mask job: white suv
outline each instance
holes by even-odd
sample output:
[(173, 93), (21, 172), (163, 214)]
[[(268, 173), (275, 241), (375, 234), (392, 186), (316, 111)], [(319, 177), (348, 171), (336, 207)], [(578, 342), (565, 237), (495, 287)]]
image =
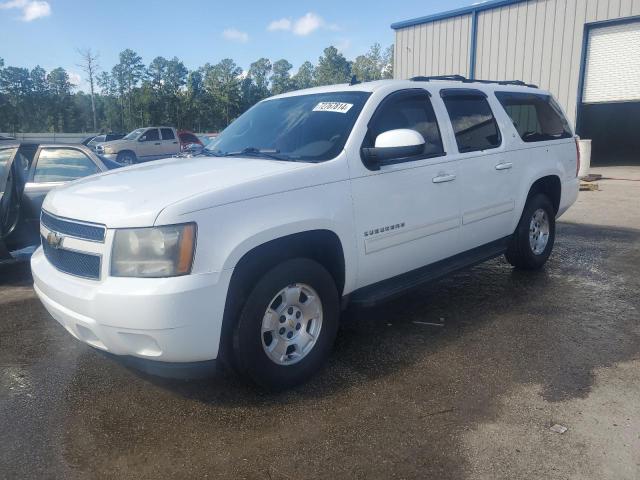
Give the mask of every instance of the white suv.
[(578, 159), (575, 138), (560, 108), (548, 92), (517, 82), (481, 82), (421, 78), (313, 88), (272, 97), (257, 104), (234, 122), (200, 155), (186, 159), (170, 159), (113, 171), (51, 191), (44, 202), (41, 227), (42, 245), (31, 258), (35, 290), (51, 315), (76, 338), (96, 348), (122, 356), (156, 361), (153, 365), (207, 365), (220, 358), (260, 385), (278, 389), (307, 379), (328, 356), (337, 333), (341, 309), (348, 304), (371, 305), (450, 272), (503, 254), (514, 267), (539, 269), (549, 257), (554, 243), (555, 220), (576, 200)]

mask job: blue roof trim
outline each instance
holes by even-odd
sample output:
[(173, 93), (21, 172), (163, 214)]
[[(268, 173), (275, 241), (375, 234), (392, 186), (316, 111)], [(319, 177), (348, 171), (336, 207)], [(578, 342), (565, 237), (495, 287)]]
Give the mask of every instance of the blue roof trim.
[(503, 7), (513, 4), (520, 3), (528, 0), (492, 0), (484, 2), (436, 14), (398, 22), (392, 24), (391, 28), (395, 30), (408, 27), (445, 19), (463, 15), (471, 14), (486, 10)]

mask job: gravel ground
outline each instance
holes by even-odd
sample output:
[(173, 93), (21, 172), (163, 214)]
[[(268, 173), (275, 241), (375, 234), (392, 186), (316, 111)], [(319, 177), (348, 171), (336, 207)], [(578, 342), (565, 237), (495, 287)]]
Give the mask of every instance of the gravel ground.
[[(582, 192), (578, 202), (559, 222), (555, 252), (544, 271), (529, 274), (515, 271), (500, 258), (428, 286), (374, 309), (347, 312), (333, 356), (325, 369), (308, 384), (279, 395), (261, 393), (229, 376), (193, 382), (163, 380), (133, 371), (72, 339), (46, 312), (33, 293), (28, 264), (0, 265), (0, 478), (185, 478), (189, 477), (277, 479), (306, 478), (387, 478), (640, 479), (640, 264), (640, 181), (602, 180), (598, 192)], [(640, 179), (640, 168), (593, 170), (606, 176)], [(563, 435), (549, 430), (555, 423), (568, 427)], [(418, 322), (443, 323), (436, 327)]]

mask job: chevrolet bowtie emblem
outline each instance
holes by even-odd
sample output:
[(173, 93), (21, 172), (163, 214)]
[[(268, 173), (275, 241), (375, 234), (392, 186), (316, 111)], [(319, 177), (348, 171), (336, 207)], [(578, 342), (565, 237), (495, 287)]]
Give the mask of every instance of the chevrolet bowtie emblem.
[(63, 238), (62, 236), (55, 232), (49, 232), (46, 239), (49, 246), (56, 249), (60, 248), (62, 246)]

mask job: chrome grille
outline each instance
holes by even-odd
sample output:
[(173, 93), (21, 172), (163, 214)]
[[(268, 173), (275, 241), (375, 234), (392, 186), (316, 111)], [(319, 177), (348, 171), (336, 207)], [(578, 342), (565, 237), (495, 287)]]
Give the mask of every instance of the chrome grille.
[(89, 279), (99, 279), (100, 275), (100, 271), (101, 259), (100, 255), (84, 253), (50, 246), (46, 238), (41, 237), (41, 241), (44, 253), (48, 261), (57, 269), (68, 274)]
[(48, 229), (65, 235), (87, 240), (100, 242), (104, 242), (105, 234), (105, 227), (98, 225), (77, 222), (72, 220), (63, 219), (59, 217), (54, 216), (43, 210), (42, 209), (41, 218), (41, 223)]

